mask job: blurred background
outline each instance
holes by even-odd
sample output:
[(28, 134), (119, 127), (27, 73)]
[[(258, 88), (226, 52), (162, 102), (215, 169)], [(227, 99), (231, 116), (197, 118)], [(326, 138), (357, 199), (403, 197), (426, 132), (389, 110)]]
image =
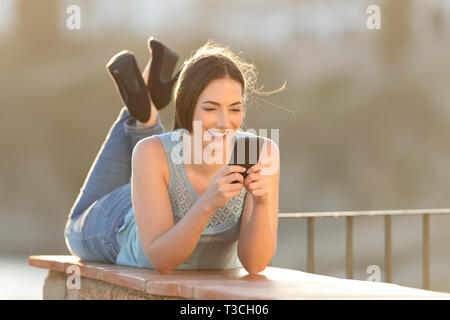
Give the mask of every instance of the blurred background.
[[(210, 38), (230, 47), (255, 63), (259, 71), (259, 84), (271, 91), (287, 82), (286, 90), (266, 98), (270, 103), (255, 103), (249, 106), (245, 123), (248, 128), (279, 129), (279, 143), (281, 151), (280, 212), (450, 208), (450, 2), (444, 0), (228, 0), (228, 1), (2, 0), (0, 3), (0, 299), (42, 299), (42, 284), (47, 271), (28, 267), (27, 256), (36, 254), (69, 254), (62, 236), (66, 219), (92, 163), (111, 125), (123, 105), (105, 68), (109, 59), (123, 48), (134, 52), (142, 70), (149, 58), (147, 38), (155, 36), (180, 55), (182, 61)], [(393, 283), (420, 288), (422, 285), (422, 217), (393, 217)], [(345, 278), (345, 219), (316, 219), (315, 273)], [(384, 218), (364, 217), (354, 219), (354, 279), (367, 280), (368, 265), (379, 265), (384, 280)], [(450, 216), (431, 216), (431, 290), (450, 292)], [(279, 220), (278, 249), (271, 265), (306, 271), (306, 220)], [(381, 8), (381, 29), (368, 30), (366, 8), (373, 3)], [(80, 9), (80, 29), (68, 28), (67, 21), (75, 12), (66, 10), (73, 4)], [(173, 105), (160, 112), (167, 131), (173, 127)], [(293, 110), (290, 112), (271, 105), (270, 103)]]

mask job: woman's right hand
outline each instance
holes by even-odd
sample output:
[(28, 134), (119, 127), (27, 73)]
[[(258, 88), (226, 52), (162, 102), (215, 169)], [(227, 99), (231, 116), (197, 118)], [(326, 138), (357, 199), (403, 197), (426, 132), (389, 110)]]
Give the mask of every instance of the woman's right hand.
[[(239, 173), (247, 171), (244, 167), (236, 165), (228, 165), (218, 171), (214, 176), (207, 190), (203, 193), (201, 197), (210, 210), (214, 211), (219, 208), (224, 206), (230, 199), (240, 194), (243, 186), (243, 176)], [(231, 183), (234, 181), (238, 181), (238, 183)]]

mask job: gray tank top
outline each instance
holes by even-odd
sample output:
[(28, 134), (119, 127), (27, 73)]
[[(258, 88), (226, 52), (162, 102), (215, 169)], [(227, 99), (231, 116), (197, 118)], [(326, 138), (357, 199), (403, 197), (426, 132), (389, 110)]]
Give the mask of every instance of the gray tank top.
[[(193, 252), (184, 263), (178, 266), (176, 270), (189, 269), (225, 269), (243, 267), (237, 256), (237, 241), (239, 236), (241, 217), (247, 192), (244, 187), (239, 195), (233, 198), (224, 206), (218, 209), (211, 215)], [(182, 161), (173, 162), (171, 155), (176, 146), (181, 146), (182, 136), (173, 131), (157, 135), (164, 148), (169, 166), (170, 174), (168, 189), (175, 224), (179, 222), (190, 209), (199, 197), (188, 178), (185, 165)], [(141, 267), (153, 269), (147, 259), (138, 235), (133, 208), (125, 215), (124, 224), (118, 232), (117, 238), (121, 247), (116, 263), (122, 265)], [(239, 131), (235, 133), (235, 138), (252, 134)]]

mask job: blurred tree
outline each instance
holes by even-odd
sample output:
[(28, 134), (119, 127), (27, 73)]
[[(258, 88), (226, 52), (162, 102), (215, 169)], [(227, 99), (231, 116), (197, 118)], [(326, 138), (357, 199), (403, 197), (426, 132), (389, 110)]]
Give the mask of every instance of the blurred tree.
[(410, 0), (393, 0), (383, 2), (381, 13), (382, 24), (381, 35), (380, 55), (382, 60), (389, 65), (393, 65), (401, 59), (409, 43), (411, 35), (411, 15), (412, 11), (411, 9), (412, 5)]
[(431, 17), (431, 21), (435, 35), (439, 38), (443, 36), (444, 35), (445, 23), (445, 15), (444, 17), (445, 9), (443, 3), (441, 3), (432, 8)]
[(16, 30), (18, 40), (23, 42), (27, 45), (38, 45), (37, 49), (42, 49), (56, 45), (59, 41), (58, 21), (59, 1), (57, 0), (42, 0), (38, 1), (20, 0), (16, 0), (16, 21), (17, 25)]

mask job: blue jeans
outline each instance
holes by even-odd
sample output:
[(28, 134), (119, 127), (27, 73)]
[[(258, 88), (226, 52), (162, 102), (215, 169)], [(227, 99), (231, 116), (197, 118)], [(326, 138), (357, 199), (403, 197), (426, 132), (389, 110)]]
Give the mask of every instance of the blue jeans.
[(132, 208), (130, 179), (131, 175), (131, 157), (133, 149), (137, 142), (143, 138), (158, 134), (164, 133), (164, 128), (161, 123), (159, 115), (156, 123), (148, 127), (138, 128), (134, 119), (124, 106), (118, 117), (112, 126), (90, 169), (83, 186), (69, 214), (64, 233), (66, 244), (71, 253), (83, 260), (100, 261), (114, 263), (120, 250), (116, 235), (123, 223), (125, 214)]

